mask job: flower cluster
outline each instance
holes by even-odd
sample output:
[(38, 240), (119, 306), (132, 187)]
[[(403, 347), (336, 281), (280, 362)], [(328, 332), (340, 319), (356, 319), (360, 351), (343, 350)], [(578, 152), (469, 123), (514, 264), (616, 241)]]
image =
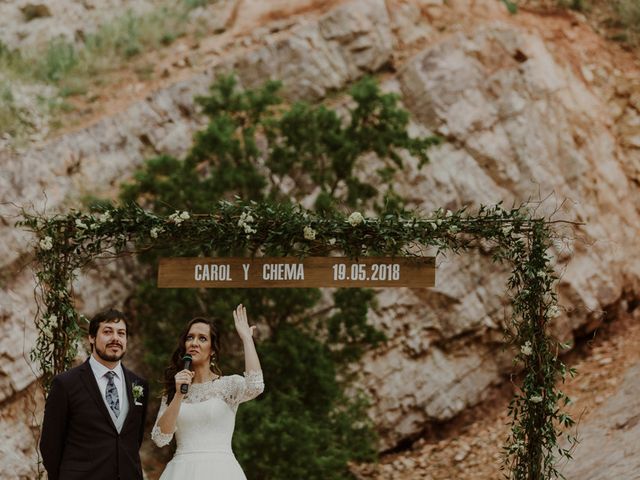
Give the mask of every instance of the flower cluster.
[(42, 250), (47, 251), (52, 249), (53, 248), (53, 244), (52, 239), (50, 236), (45, 236), (44, 238), (40, 240), (39, 245)]
[(362, 214), (361, 213), (356, 211), (357, 212), (353, 212), (348, 218), (347, 221), (350, 225), (355, 226), (356, 226), (364, 222), (365, 220)]
[(526, 341), (524, 345), (521, 346), (521, 353), (526, 356), (528, 356), (532, 355), (533, 351), (530, 341)]
[(133, 401), (137, 403), (141, 401), (144, 395), (144, 389), (142, 385), (135, 383), (132, 386), (132, 395), (134, 399), (135, 400)]
[(258, 231), (252, 226), (254, 219), (252, 215), (248, 212), (242, 212), (239, 220), (237, 225), (244, 230), (245, 234), (249, 235)]
[(316, 237), (317, 232), (312, 228), (309, 226), (305, 226), (303, 231), (304, 237), (307, 240), (314, 240)]
[(75, 222), (76, 227), (80, 229), (88, 229), (88, 226), (80, 219), (76, 219)]
[(190, 219), (190, 215), (188, 212), (184, 211), (180, 212), (176, 211), (176, 212), (170, 215), (168, 219), (168, 221), (175, 224), (175, 225), (179, 225), (185, 221)]

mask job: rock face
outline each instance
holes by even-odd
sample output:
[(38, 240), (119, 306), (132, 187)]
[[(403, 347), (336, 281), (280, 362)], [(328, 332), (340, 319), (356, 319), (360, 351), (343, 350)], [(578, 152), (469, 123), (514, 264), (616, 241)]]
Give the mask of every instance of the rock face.
[[(421, 210), (541, 200), (537, 212), (586, 223), (554, 246), (558, 262), (560, 302), (566, 309), (553, 328), (565, 340), (595, 319), (596, 313), (617, 300), (623, 291), (640, 292), (640, 261), (636, 256), (640, 198), (640, 160), (634, 138), (638, 135), (638, 84), (622, 81), (623, 73), (608, 75), (615, 65), (604, 64), (605, 75), (586, 75), (562, 56), (572, 50), (554, 51), (543, 32), (525, 25), (527, 16), (509, 18), (499, 2), (465, 2), (356, 0), (339, 3), (328, 11), (300, 17), (296, 26), (264, 35), (256, 45), (223, 53), (207, 71), (154, 93), (115, 116), (18, 154), (0, 152), (0, 266), (11, 274), (0, 292), (0, 359), (0, 402), (4, 424), (13, 434), (0, 447), (0, 454), (11, 452), (10, 462), (1, 462), (0, 478), (15, 470), (17, 464), (33, 462), (35, 452), (28, 449), (28, 423), (13, 414), (35, 380), (25, 353), (34, 342), (32, 278), (18, 267), (28, 256), (30, 236), (12, 226), (15, 212), (5, 201), (55, 213), (75, 205), (83, 194), (109, 195), (150, 155), (158, 153), (184, 154), (201, 122), (194, 107), (193, 96), (203, 93), (219, 72), (235, 70), (244, 86), (255, 86), (268, 78), (281, 79), (288, 98), (318, 100), (363, 75), (389, 65), (397, 72), (385, 79), (385, 88), (396, 91), (413, 116), (415, 131), (438, 133), (447, 141), (431, 153), (432, 163), (419, 171), (416, 159), (406, 158), (408, 170), (398, 177), (397, 190)], [(379, 307), (370, 320), (387, 332), (390, 340), (356, 367), (363, 373), (360, 385), (374, 397), (371, 413), (381, 433), (381, 450), (418, 435), (430, 422), (447, 420), (483, 399), (488, 386), (502, 381), (512, 355), (501, 350), (501, 323), (508, 315), (508, 301), (504, 293), (509, 266), (495, 266), (481, 253), (439, 259), (437, 286), (431, 290), (385, 290), (379, 292)], [(134, 280), (120, 277), (122, 268), (113, 266), (83, 275), (77, 289), (79, 307), (87, 314), (125, 299)], [(447, 15), (474, 24), (472, 29), (444, 31)], [(475, 14), (487, 10), (490, 20)]]
[[(468, 205), (520, 202), (553, 195), (555, 200), (541, 203), (539, 214), (551, 214), (558, 202), (569, 197), (574, 205), (561, 212), (564, 217), (587, 223), (577, 230), (596, 244), (589, 246), (579, 243), (559, 244), (557, 249), (560, 299), (570, 310), (555, 326), (556, 333), (567, 340), (586, 319), (585, 310), (599, 310), (618, 299), (625, 288), (639, 283), (640, 263), (627, 255), (633, 250), (640, 220), (637, 208), (640, 203), (639, 189), (625, 174), (626, 159), (609, 130), (606, 118), (598, 113), (605, 107), (571, 72), (556, 61), (539, 37), (530, 35), (503, 23), (484, 25), (471, 34), (458, 34), (422, 51), (399, 72), (398, 79), (405, 103), (420, 124), (445, 137), (449, 143), (435, 153), (431, 164), (421, 172), (415, 171), (401, 180), (399, 190), (425, 212), (442, 206), (453, 209)], [(451, 258), (439, 265), (437, 287), (429, 292), (384, 292), (379, 323), (389, 329), (391, 343), (382, 356), (375, 352), (365, 363), (367, 389), (379, 400), (371, 413), (384, 433), (383, 446), (392, 447), (403, 438), (413, 435), (429, 420), (446, 420), (478, 401), (488, 386), (499, 381), (507, 365), (497, 342), (497, 328), (506, 307), (500, 300), (507, 279), (486, 258)], [(465, 344), (455, 340), (459, 335), (465, 335)], [(571, 254), (571, 263), (562, 259)]]
[(391, 25), (384, 1), (369, 0), (362, 2), (350, 2), (338, 7), (318, 20), (300, 25), (283, 35), (276, 35), (266, 39), (264, 46), (225, 61), (221, 66), (223, 69), (236, 72), (246, 86), (254, 87), (260, 85), (268, 78), (284, 81), (284, 94), (293, 99), (317, 100), (331, 91), (335, 91), (356, 80), (364, 74), (376, 71), (391, 59), (393, 43)]
[[(637, 380), (640, 375), (640, 365), (636, 365), (627, 372), (625, 379), (617, 394), (609, 399), (591, 418), (589, 422), (580, 430), (580, 442), (573, 456), (574, 460), (567, 464), (562, 472), (567, 479), (602, 480), (613, 478), (637, 479), (640, 468), (640, 384)], [(602, 447), (606, 441), (607, 448)]]

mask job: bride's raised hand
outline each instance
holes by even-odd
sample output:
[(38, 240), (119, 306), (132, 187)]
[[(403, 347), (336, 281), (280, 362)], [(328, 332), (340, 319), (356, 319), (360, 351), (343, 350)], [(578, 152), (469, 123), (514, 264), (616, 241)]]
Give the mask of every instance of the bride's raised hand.
[(244, 341), (252, 338), (256, 326), (249, 326), (246, 311), (246, 309), (241, 303), (233, 312), (235, 327), (240, 337)]

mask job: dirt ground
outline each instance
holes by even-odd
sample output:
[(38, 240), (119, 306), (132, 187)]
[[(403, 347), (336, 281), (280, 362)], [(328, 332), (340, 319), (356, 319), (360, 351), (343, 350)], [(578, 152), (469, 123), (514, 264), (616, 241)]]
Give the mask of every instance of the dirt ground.
[[(480, 405), (466, 412), (435, 434), (445, 438), (435, 441), (426, 437), (417, 441), (410, 450), (384, 456), (378, 465), (359, 466), (360, 478), (383, 480), (493, 480), (501, 478), (501, 450), (509, 430), (508, 426), (507, 407), (512, 392), (508, 385), (492, 392), (491, 397)], [(576, 377), (568, 380), (562, 389), (573, 400), (567, 411), (577, 423), (577, 429), (570, 433), (580, 435), (581, 425), (587, 424), (591, 417), (606, 400), (618, 391), (627, 370), (640, 363), (640, 307), (632, 312), (602, 326), (581, 341), (574, 350), (563, 359), (567, 365), (575, 368), (578, 372)], [(431, 438), (435, 432), (429, 432)]]

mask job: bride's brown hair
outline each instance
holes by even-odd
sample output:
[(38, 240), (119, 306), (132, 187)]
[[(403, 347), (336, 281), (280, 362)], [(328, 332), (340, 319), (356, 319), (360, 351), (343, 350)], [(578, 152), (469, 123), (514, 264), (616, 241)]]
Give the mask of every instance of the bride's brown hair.
[(220, 342), (217, 328), (213, 320), (202, 317), (195, 317), (187, 323), (179, 338), (178, 344), (171, 357), (169, 366), (165, 369), (164, 378), (164, 393), (167, 397), (167, 404), (171, 402), (176, 392), (175, 383), (175, 375), (180, 371), (184, 369), (184, 363), (183, 358), (186, 352), (185, 343), (190, 330), (194, 324), (201, 323), (208, 325), (210, 332), (211, 347), (214, 361), (210, 366), (211, 371), (217, 375), (222, 376), (222, 372), (218, 365), (220, 349)]

